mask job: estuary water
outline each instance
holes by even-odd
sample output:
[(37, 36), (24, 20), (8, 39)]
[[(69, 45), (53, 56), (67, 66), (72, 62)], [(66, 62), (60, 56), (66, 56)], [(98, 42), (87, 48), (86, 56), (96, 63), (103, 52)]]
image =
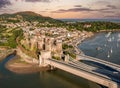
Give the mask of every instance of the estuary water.
[(37, 73), (29, 74), (18, 74), (11, 72), (5, 68), (5, 66), (6, 62), (13, 58), (15, 56), (13, 55), (10, 56), (6, 58), (1, 62), (0, 63), (0, 88), (100, 88), (100, 86), (95, 83), (92, 82), (82, 78), (78, 77), (66, 72), (61, 70), (51, 71), (42, 71)]
[(104, 60), (115, 63), (120, 65), (120, 33), (118, 32), (109, 32), (107, 33), (99, 33), (95, 35), (95, 36), (91, 38), (86, 40), (78, 46), (84, 53), (85, 54), (89, 56), (96, 57), (96, 58)]

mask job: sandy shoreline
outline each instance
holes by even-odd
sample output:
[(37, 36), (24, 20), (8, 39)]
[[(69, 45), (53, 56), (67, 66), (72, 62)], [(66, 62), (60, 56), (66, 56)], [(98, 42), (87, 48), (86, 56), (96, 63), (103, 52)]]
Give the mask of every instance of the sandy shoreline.
[(5, 67), (9, 70), (15, 73), (20, 74), (29, 74), (27, 73), (31, 74), (29, 73), (35, 73), (41, 71), (49, 70), (49, 67), (39, 67), (39, 66), (35, 64), (30, 64), (25, 62), (19, 61), (17, 60), (21, 58), (17, 55), (16, 56), (6, 63)]

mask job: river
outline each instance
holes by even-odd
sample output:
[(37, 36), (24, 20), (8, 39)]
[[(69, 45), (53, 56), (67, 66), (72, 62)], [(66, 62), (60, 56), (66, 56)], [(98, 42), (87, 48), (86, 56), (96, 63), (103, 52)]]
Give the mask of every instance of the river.
[(15, 55), (10, 55), (10, 56), (6, 58), (1, 62), (0, 63), (0, 88), (101, 88), (97, 84), (82, 78), (78, 77), (66, 72), (61, 70), (51, 71), (42, 71), (37, 73), (29, 74), (18, 74), (11, 72), (5, 68), (5, 66), (6, 62), (13, 58), (14, 56)]
[[(11, 72), (4, 67), (5, 63), (11, 59), (12, 59), (13, 55), (10, 56), (6, 58), (1, 62), (0, 63), (0, 88), (100, 88), (100, 86), (95, 83), (92, 82), (82, 78), (78, 77), (66, 72), (61, 70), (51, 71), (42, 71), (37, 73), (29, 74), (18, 74)], [(120, 47), (120, 43), (119, 39), (120, 37), (119, 33), (99, 33), (93, 37), (84, 41), (81, 45), (77, 46), (87, 55), (89, 55), (95, 57), (118, 64), (120, 64)], [(109, 53), (109, 58), (108, 55), (108, 51)], [(111, 51), (112, 48), (112, 53)]]
[(86, 40), (78, 46), (84, 53), (85, 54), (89, 56), (95, 57), (100, 59), (115, 63), (120, 65), (120, 33), (118, 32), (112, 32), (114, 33), (108, 32), (110, 33), (99, 33), (95, 35), (95, 36), (91, 38)]

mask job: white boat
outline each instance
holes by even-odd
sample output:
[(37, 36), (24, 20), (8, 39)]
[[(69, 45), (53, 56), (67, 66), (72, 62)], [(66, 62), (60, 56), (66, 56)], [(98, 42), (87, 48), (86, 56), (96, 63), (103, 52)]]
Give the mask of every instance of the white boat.
[(110, 51), (112, 53), (113, 52), (112, 49), (112, 47)]
[(109, 37), (108, 42), (111, 42), (113, 40), (110, 38)]
[(109, 58), (110, 57), (109, 53), (107, 57)]
[(107, 57), (110, 58), (110, 56), (109, 51)]
[(108, 34), (104, 37), (107, 37), (108, 38), (111, 34), (113, 32), (108, 32)]

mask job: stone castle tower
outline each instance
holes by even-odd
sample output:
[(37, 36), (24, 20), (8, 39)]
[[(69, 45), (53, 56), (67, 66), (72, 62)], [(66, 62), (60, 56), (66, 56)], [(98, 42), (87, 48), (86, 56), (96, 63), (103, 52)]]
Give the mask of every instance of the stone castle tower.
[(37, 46), (39, 50), (51, 51), (53, 53), (58, 55), (59, 57), (62, 53), (62, 40), (56, 40), (55, 38), (45, 37), (40, 37), (42, 38), (38, 39), (37, 43), (38, 45)]

